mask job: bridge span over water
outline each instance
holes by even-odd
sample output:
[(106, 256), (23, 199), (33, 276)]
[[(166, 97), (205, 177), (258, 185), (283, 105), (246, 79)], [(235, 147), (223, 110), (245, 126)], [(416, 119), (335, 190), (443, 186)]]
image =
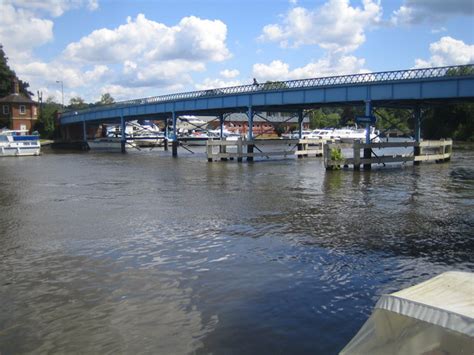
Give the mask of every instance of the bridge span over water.
[[(415, 139), (420, 140), (420, 122), (421, 108), (439, 104), (474, 100), (474, 64), (467, 65), (380, 72), (263, 83), (181, 93), (123, 101), (108, 105), (91, 107), (87, 109), (62, 112), (60, 119), (61, 126), (83, 124), (85, 137), (86, 124), (93, 123), (121, 122), (122, 128), (128, 120), (145, 119), (171, 121), (174, 130), (171, 141), (176, 139), (176, 123), (180, 115), (214, 116), (219, 117), (222, 126), (225, 119), (225, 114), (237, 112), (246, 112), (248, 119), (248, 127), (252, 127), (254, 115), (260, 112), (292, 112), (297, 113), (301, 128), (305, 111), (326, 106), (361, 105), (365, 106), (365, 116), (371, 118), (373, 107), (390, 107), (413, 108), (415, 112)], [(251, 128), (248, 132), (248, 140), (254, 139)]]

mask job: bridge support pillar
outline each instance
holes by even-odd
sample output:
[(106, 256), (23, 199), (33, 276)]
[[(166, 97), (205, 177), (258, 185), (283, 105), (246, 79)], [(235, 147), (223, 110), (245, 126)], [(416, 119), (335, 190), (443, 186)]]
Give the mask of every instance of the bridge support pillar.
[[(365, 102), (365, 116), (368, 117), (372, 116), (372, 107), (371, 100), (370, 102), (369, 100)], [(370, 144), (371, 140), (370, 139), (370, 132), (371, 128), (370, 123), (367, 123), (365, 128), (366, 130), (366, 144)], [(369, 148), (364, 148), (364, 158), (366, 159), (370, 159), (371, 157), (372, 150)], [(371, 164), (369, 163), (370, 164), (363, 164), (364, 170), (371, 170)]]
[[(225, 126), (225, 122), (224, 115), (222, 114), (219, 115), (220, 129), (220, 140), (223, 140), (224, 138), (223, 134)], [(226, 146), (224, 145), (220, 145), (219, 148), (220, 153), (226, 153)], [(227, 158), (221, 158), (221, 161), (227, 161)]]
[[(252, 144), (248, 144), (247, 147), (247, 152), (248, 154), (252, 154), (254, 151), (254, 145)], [(248, 156), (247, 159), (248, 162), (252, 162), (254, 160), (253, 157), (254, 156)]]
[[(304, 117), (303, 114), (303, 110), (299, 109), (298, 112), (298, 138), (301, 139), (302, 139), (303, 121)], [(299, 143), (298, 142), (297, 149), (299, 151), (303, 150), (303, 144)], [(297, 155), (298, 159), (304, 158), (303, 157), (303, 156), (299, 154)]]
[(178, 142), (177, 140), (173, 140), (172, 143), (172, 155), (173, 157), (177, 157), (178, 155)]
[(221, 141), (223, 139), (224, 123), (224, 116), (223, 114), (219, 114), (220, 131), (220, 137)]
[[(253, 120), (254, 116), (253, 107), (249, 105), (247, 114), (248, 116), (248, 139), (249, 141), (253, 141)], [(248, 144), (247, 147), (247, 153), (253, 153), (254, 148), (254, 144)], [(254, 160), (253, 156), (248, 156), (247, 159), (248, 162), (252, 162)]]
[(83, 124), (83, 142), (86, 143), (87, 143), (87, 131), (86, 122), (84, 119)]
[(178, 155), (178, 146), (177, 127), (177, 118), (175, 110), (174, 112), (173, 110), (172, 115), (173, 132), (172, 151), (172, 155), (173, 157), (177, 157)]
[[(418, 145), (421, 140), (421, 109), (418, 105), (414, 110), (414, 118), (415, 122), (414, 127), (414, 135), (415, 141)], [(417, 145), (415, 145), (414, 148), (414, 156), (420, 156), (421, 154), (421, 148)], [(419, 161), (414, 161), (414, 165), (419, 165), (422, 163)]]
[(168, 151), (168, 138), (169, 140), (168, 133), (168, 118), (165, 119), (164, 134), (164, 143), (163, 141), (164, 147), (164, 151)]
[(82, 150), (89, 150), (89, 146), (87, 142), (87, 131), (86, 122), (84, 119), (83, 124), (83, 139)]
[(121, 119), (121, 151), (122, 153), (126, 153), (126, 131), (125, 133), (126, 127), (125, 120), (122, 114)]

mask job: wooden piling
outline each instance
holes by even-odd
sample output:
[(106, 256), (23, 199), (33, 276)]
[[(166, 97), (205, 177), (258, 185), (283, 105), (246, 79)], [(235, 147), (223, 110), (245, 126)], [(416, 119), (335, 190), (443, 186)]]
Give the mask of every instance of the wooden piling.
[(247, 162), (253, 162), (254, 158), (253, 156), (254, 150), (254, 145), (252, 144), (248, 144), (247, 147)]
[(176, 139), (172, 141), (172, 155), (173, 157), (177, 157), (178, 155), (178, 145), (179, 143)]

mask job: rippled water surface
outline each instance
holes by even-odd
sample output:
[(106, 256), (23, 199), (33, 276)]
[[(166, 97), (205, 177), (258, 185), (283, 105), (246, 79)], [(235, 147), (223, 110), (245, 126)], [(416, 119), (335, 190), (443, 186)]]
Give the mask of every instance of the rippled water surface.
[(158, 151), (131, 152), (125, 155), (110, 153), (47, 153), (37, 158), (1, 158), (0, 165), (0, 354), (43, 353), (256, 354), (336, 354), (352, 337), (367, 318), (380, 295), (423, 281), (446, 270), (474, 270), (474, 149), (456, 150), (451, 163), (379, 169), (368, 172), (338, 171), (325, 173), (321, 159), (267, 161), (252, 164), (206, 163), (204, 155), (186, 153), (176, 160)]

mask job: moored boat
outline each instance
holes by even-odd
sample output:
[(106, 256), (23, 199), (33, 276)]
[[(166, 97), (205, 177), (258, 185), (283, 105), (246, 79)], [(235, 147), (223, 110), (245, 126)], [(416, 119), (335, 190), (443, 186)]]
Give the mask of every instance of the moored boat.
[(165, 133), (161, 131), (157, 125), (156, 125), (151, 121), (142, 120), (144, 121), (135, 121), (127, 122), (126, 132), (134, 141), (134, 145), (140, 147), (149, 147), (162, 146), (164, 142), (165, 138)]
[(211, 139), (217, 139), (217, 137), (215, 137), (206, 130), (196, 129), (197, 130), (193, 130), (190, 134), (183, 134), (178, 137), (179, 142), (183, 142), (187, 145), (192, 146), (205, 146), (208, 140)]
[(29, 135), (27, 130), (2, 130), (0, 133), (0, 156), (37, 156), (41, 154), (41, 146), (38, 135)]
[(87, 143), (88, 145), (91, 150), (121, 150), (121, 137), (103, 137), (101, 138), (97, 138), (93, 140), (88, 140)]
[[(357, 140), (365, 141), (366, 137), (366, 132), (365, 128), (349, 127), (345, 127), (347, 128), (334, 129), (331, 134), (332, 138), (338, 139), (343, 143), (352, 143)], [(370, 132), (370, 139), (372, 143), (376, 143), (380, 142), (379, 133), (375, 128), (376, 127), (371, 127)]]
[[(121, 137), (104, 137), (98, 138), (92, 140), (88, 140), (87, 142), (89, 149), (94, 150), (117, 151), (121, 151), (121, 147), (122, 139)], [(127, 138), (125, 144), (126, 148), (138, 148), (133, 138)]]

